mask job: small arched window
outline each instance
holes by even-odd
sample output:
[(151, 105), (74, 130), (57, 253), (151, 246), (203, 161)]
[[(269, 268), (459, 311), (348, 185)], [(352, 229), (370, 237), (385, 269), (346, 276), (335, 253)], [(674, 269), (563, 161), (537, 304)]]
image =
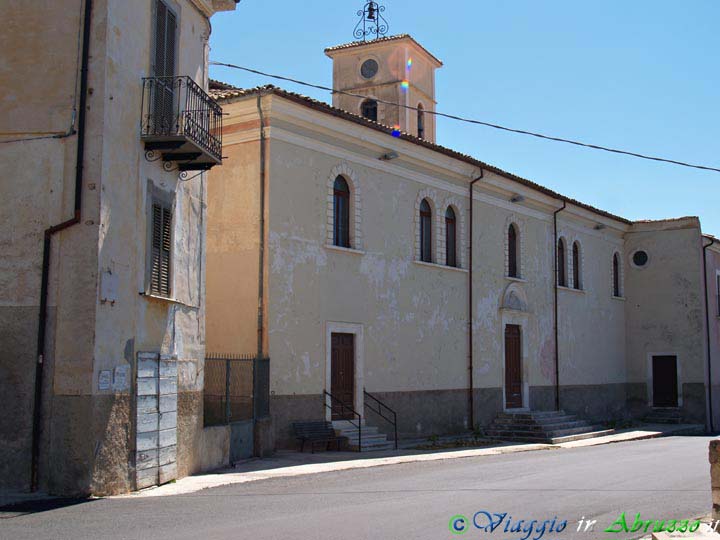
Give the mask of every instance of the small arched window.
[(420, 206), (420, 257), (421, 261), (431, 263), (432, 261), (432, 209), (427, 199), (423, 199)]
[(362, 103), (361, 108), (361, 113), (363, 117), (373, 121), (377, 122), (378, 118), (378, 102), (372, 99), (367, 99)]
[(515, 224), (510, 224), (508, 231), (508, 277), (520, 278), (518, 250), (518, 243), (519, 237), (517, 228)]
[(417, 107), (417, 115), (418, 137), (424, 140), (425, 136), (425, 126), (424, 107), (420, 102)]
[(446, 236), (446, 266), (457, 267), (457, 237), (456, 216), (452, 207), (448, 207), (445, 214)]
[(333, 212), (334, 223), (333, 236), (333, 242), (336, 246), (350, 248), (350, 190), (347, 182), (342, 176), (338, 176), (335, 180), (334, 185)]
[(580, 248), (579, 244), (576, 240), (573, 244), (572, 251), (573, 279), (573, 287), (578, 290), (583, 289), (582, 278), (581, 260), (580, 253)]
[(613, 266), (612, 270), (613, 274), (613, 295), (616, 297), (621, 297), (620, 267), (620, 261), (619, 256), (616, 252), (613, 256), (613, 260), (612, 264)]
[(557, 280), (558, 286), (565, 287), (567, 286), (567, 279), (566, 256), (565, 242), (563, 238), (558, 239), (557, 252)]

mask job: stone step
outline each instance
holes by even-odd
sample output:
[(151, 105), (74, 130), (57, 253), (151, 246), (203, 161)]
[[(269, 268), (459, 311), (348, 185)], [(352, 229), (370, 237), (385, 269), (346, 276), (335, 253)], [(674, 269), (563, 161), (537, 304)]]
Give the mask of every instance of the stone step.
[(566, 421), (538, 424), (539, 423), (521, 422), (512, 423), (508, 422), (493, 422), (488, 429), (506, 429), (513, 428), (536, 431), (549, 431), (561, 429), (568, 429), (578, 427), (586, 427), (588, 424), (584, 421), (575, 419), (571, 421)]
[(552, 436), (552, 437), (541, 436), (536, 434), (523, 434), (507, 435), (505, 434), (498, 436), (498, 439), (511, 442), (523, 442), (543, 444), (557, 444), (598, 437), (613, 434), (615, 431), (611, 429), (599, 429), (596, 425), (595, 427), (578, 433)]
[(566, 415), (551, 416), (535, 418), (501, 417), (497, 417), (492, 423), (505, 424), (511, 424), (515, 423), (520, 424), (524, 424), (541, 425), (577, 421), (577, 417), (573, 415)]
[[(357, 437), (359, 433), (357, 429), (349, 429), (337, 430), (336, 428), (335, 432), (339, 435), (349, 437)], [(379, 434), (378, 427), (363, 427), (362, 432), (362, 436), (364, 439), (366, 435), (370, 436)]]
[[(372, 444), (386, 442), (388, 439), (386, 435), (377, 435), (365, 437), (363, 434), (362, 441), (363, 445), (368, 444)], [(353, 437), (347, 437), (348, 443), (351, 444), (357, 444), (358, 440), (357, 436)]]
[(520, 428), (496, 429), (487, 429), (487, 435), (492, 436), (507, 436), (538, 437), (546, 439), (567, 436), (590, 431), (596, 431), (602, 428), (598, 426), (592, 426), (585, 424), (585, 425), (562, 429), (548, 430), (533, 430)]

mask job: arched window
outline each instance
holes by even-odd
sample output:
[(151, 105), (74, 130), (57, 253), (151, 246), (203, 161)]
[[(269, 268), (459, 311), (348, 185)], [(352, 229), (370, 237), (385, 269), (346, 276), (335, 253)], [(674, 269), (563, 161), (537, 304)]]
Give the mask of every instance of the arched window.
[(579, 244), (576, 240), (573, 244), (572, 251), (573, 279), (573, 287), (578, 290), (583, 289), (582, 278), (581, 260), (580, 253), (580, 248)]
[(427, 199), (423, 199), (420, 206), (420, 257), (421, 261), (431, 263), (432, 261), (432, 211)]
[(457, 251), (456, 216), (452, 207), (448, 207), (445, 214), (446, 236), (446, 266), (457, 267)]
[(424, 140), (425, 136), (425, 128), (424, 107), (420, 102), (417, 107), (417, 115), (418, 137)]
[(616, 252), (613, 256), (613, 293), (614, 297), (621, 297), (620, 267), (620, 261), (619, 256)]
[(377, 122), (378, 118), (378, 106), (377, 101), (371, 99), (367, 99), (362, 103), (361, 108), (361, 112), (362, 116), (370, 120)]
[(563, 238), (558, 239), (557, 252), (557, 280), (558, 286), (567, 287), (567, 278), (566, 255), (565, 242)]
[(350, 246), (350, 190), (346, 180), (342, 176), (338, 176), (335, 180), (334, 184), (333, 215), (334, 220), (333, 239), (334, 245), (349, 248)]
[(508, 231), (508, 277), (520, 278), (518, 250), (518, 243), (519, 237), (516, 225), (510, 224)]

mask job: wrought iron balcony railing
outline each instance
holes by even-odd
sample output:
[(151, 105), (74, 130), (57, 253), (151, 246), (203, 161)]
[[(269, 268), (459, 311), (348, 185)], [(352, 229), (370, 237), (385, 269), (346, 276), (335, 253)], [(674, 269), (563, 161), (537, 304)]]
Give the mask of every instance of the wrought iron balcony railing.
[(146, 152), (153, 154), (159, 151), (164, 162), (171, 164), (175, 161), (180, 171), (195, 170), (206, 170), (222, 162), (222, 109), (197, 83), (187, 76), (176, 77), (149, 77), (143, 79), (141, 137), (145, 144)]

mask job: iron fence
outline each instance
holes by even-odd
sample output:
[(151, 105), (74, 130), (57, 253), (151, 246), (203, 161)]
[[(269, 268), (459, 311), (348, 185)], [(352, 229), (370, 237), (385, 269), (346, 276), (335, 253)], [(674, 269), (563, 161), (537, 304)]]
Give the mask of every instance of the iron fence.
[(222, 155), (222, 108), (196, 83), (188, 76), (176, 77), (149, 77), (143, 79), (143, 103), (141, 136), (145, 138), (170, 137), (188, 138), (220, 162)]
[(250, 355), (209, 354), (205, 358), (204, 397), (204, 422), (205, 426), (222, 425), (245, 420), (252, 420), (269, 416), (269, 358), (260, 358)]

